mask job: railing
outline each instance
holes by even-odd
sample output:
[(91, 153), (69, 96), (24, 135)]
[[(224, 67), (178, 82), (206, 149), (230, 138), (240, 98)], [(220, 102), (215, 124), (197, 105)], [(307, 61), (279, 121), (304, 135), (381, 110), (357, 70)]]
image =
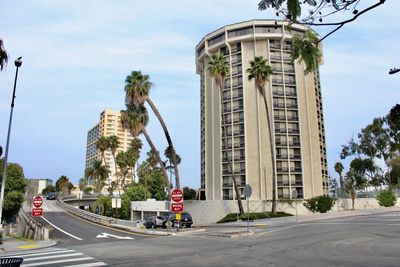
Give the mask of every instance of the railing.
[[(66, 197), (56, 202), (57, 206), (66, 210), (72, 213), (77, 216), (85, 219), (90, 221), (105, 225), (120, 225), (130, 227), (134, 227), (138, 226), (136, 221), (131, 221), (113, 218), (104, 216), (74, 207), (64, 202), (73, 201), (77, 201), (77, 197)], [(80, 200), (96, 199), (96, 197), (92, 196), (82, 196), (84, 197)]]

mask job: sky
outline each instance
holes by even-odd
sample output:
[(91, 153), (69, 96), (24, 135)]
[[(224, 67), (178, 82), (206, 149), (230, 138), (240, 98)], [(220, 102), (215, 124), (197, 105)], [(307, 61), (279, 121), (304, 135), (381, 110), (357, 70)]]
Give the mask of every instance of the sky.
[[(195, 69), (195, 47), (205, 35), (228, 24), (254, 19), (277, 19), (274, 11), (257, 11), (258, 0), (180, 0), (153, 1), (121, 0), (108, 1), (104, 0), (0, 0), (0, 35), (10, 56), (10, 61), (6, 69), (0, 72), (0, 145), (5, 147), (15, 69), (13, 60), (22, 55), (23, 64), (19, 71), (8, 161), (22, 164), (26, 178), (49, 178), (55, 181), (62, 175), (67, 175), (74, 184), (83, 176), (84, 170), (87, 131), (98, 122), (101, 111), (107, 108), (124, 110), (124, 80), (131, 71), (138, 70), (149, 75), (155, 86), (151, 93), (151, 98), (156, 104), (168, 126), (176, 149), (182, 160), (180, 167), (181, 186), (200, 187), (200, 95), (199, 78)], [(388, 75), (389, 68), (400, 67), (400, 41), (398, 13), (400, 9), (400, 1), (388, 0), (384, 4), (345, 26), (323, 42), (324, 63), (320, 68), (327, 143), (328, 163), (330, 175), (336, 177), (332, 166), (339, 160), (341, 145), (345, 144), (375, 117), (386, 115), (393, 106), (400, 102), (400, 74)], [(155, 118), (151, 116), (147, 130), (161, 152), (167, 146), (162, 130)], [(332, 28), (315, 28), (322, 35)], [(373, 4), (378, 0), (363, 0), (363, 5)], [(340, 13), (337, 19), (347, 17)], [(144, 151), (150, 150), (145, 146)]]

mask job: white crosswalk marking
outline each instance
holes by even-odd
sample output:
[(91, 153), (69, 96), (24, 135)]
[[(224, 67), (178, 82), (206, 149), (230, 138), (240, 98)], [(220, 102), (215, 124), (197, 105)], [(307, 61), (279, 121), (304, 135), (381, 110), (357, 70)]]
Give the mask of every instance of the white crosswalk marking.
[(42, 266), (67, 267), (89, 267), (106, 266), (107, 264), (103, 262), (97, 261), (93, 258), (83, 254), (83, 253), (73, 250), (69, 249), (51, 248), (46, 249), (31, 251), (25, 251), (13, 253), (6, 254), (2, 254), (1, 257), (20, 257), (24, 259), (24, 260), (21, 266), (24, 267)]

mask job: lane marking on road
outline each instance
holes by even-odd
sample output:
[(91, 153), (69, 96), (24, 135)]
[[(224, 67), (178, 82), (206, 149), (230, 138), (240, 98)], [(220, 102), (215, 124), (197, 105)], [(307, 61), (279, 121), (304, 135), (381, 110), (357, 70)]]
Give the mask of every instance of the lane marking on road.
[(41, 260), (50, 259), (59, 258), (75, 256), (82, 256), (83, 254), (84, 253), (76, 252), (78, 253), (63, 254), (59, 255), (55, 255), (45, 256), (35, 257), (24, 259), (24, 261), (30, 261)]
[(81, 241), (82, 239), (71, 234), (63, 230), (52, 223), (42, 216), (40, 217), (56, 229), (69, 236)]
[(299, 225), (294, 225), (286, 227), (276, 229), (265, 232), (260, 233), (256, 234), (253, 235), (255, 236), (259, 236), (266, 235), (271, 233), (280, 231), (288, 229), (297, 227), (301, 225), (302, 226), (307, 225), (309, 224), (297, 224)]
[(76, 265), (72, 265), (64, 266), (65, 267), (93, 267), (102, 266), (106, 266), (107, 264), (103, 262), (96, 262), (94, 263), (80, 264)]
[(72, 214), (68, 212), (64, 212), (69, 215), (71, 215), (70, 216), (85, 222), (93, 225), (107, 229), (114, 231), (120, 232), (128, 234), (133, 235), (145, 236), (151, 238), (157, 238), (166, 237), (164, 236), (156, 236), (147, 234), (143, 234), (134, 232), (126, 231), (119, 229), (114, 228), (92, 222), (89, 221), (81, 218)]
[(65, 253), (76, 252), (73, 250), (59, 250), (55, 251), (52, 251), (36, 253), (26, 254), (15, 254), (21, 256), (25, 258), (26, 257), (32, 257), (45, 255), (56, 254), (60, 254)]
[(112, 237), (118, 239), (132, 240), (135, 238), (129, 237), (124, 237), (110, 234), (106, 233), (102, 233), (98, 235), (97, 234), (96, 238), (107, 238)]
[[(54, 264), (62, 263), (67, 262), (82, 261), (87, 260), (91, 260), (94, 258), (90, 257), (84, 257), (82, 258), (66, 259), (54, 261), (43, 262), (28, 264), (22, 264), (21, 267), (25, 267), (40, 266)], [(80, 264), (79, 266), (81, 266)]]
[(374, 223), (356, 222), (352, 223), (344, 222), (340, 223), (330, 222), (322, 223), (322, 222), (320, 223), (314, 223), (312, 224), (316, 224), (339, 225), (346, 225), (344, 224), (353, 225), (370, 225), (387, 226), (400, 226), (400, 224), (392, 224), (394, 223), (388, 224), (378, 223)]

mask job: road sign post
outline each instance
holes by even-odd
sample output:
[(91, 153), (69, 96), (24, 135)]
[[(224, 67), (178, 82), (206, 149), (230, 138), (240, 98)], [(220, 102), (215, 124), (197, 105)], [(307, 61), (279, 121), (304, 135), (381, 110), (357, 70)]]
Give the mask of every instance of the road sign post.
[(32, 208), (32, 213), (31, 211), (32, 216), (36, 217), (37, 216), (43, 216), (43, 209), (41, 207), (43, 204), (43, 199), (42, 197), (38, 195), (33, 198), (33, 202), (34, 208)]
[(249, 198), (252, 194), (252, 189), (250, 185), (248, 184), (244, 187), (243, 192), (244, 196), (246, 197), (247, 203), (247, 232), (251, 232), (249, 230)]
[[(295, 188), (292, 192), (292, 199), (296, 199), (298, 197), (298, 193), (296, 189)], [(296, 200), (295, 201), (296, 218), (296, 223), (298, 223), (298, 208), (297, 204), (298, 205)]]
[(184, 210), (184, 205), (183, 192), (182, 190), (177, 188), (177, 189), (172, 190), (171, 195), (171, 211), (176, 214), (175, 217), (176, 221), (179, 226), (177, 227), (177, 231), (179, 231), (181, 216), (181, 214)]

